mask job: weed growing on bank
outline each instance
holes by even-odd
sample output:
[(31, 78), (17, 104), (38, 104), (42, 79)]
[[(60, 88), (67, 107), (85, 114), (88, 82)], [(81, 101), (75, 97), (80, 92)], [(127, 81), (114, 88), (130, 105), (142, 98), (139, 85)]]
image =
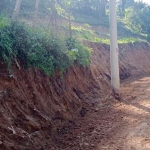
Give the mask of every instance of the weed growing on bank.
[(90, 49), (79, 42), (75, 39), (71, 38), (65, 38), (59, 37), (53, 34), (49, 31), (41, 28), (34, 29), (30, 27), (18, 22), (13, 22), (5, 23), (3, 22), (7, 20), (0, 19), (0, 57), (2, 61), (0, 62), (4, 62), (6, 63), (9, 70), (11, 70), (11, 66), (13, 62), (14, 62), (18, 64), (20, 63), (24, 68), (30, 68), (28, 67), (38, 68), (44, 71), (47, 75), (51, 75), (55, 70), (65, 71), (67, 68), (76, 64), (81, 65), (85, 67), (89, 65), (90, 61), (90, 56), (91, 52)]

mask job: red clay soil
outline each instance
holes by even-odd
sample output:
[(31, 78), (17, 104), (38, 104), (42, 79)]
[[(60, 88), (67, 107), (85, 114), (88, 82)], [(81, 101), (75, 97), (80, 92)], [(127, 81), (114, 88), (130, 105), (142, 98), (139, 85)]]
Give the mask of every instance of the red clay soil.
[(98, 100), (96, 105), (85, 104), (85, 116), (81, 116), (80, 118), (74, 120), (74, 122), (70, 122), (66, 127), (64, 127), (58, 131), (58, 136), (56, 140), (56, 146), (52, 149), (61, 150), (61, 149), (68, 150), (150, 150), (150, 93), (149, 95), (150, 87), (150, 77), (145, 77), (139, 78), (129, 80), (122, 84), (121, 91), (121, 100), (119, 101), (115, 100), (111, 95), (101, 103)]
[[(113, 98), (110, 94), (109, 46), (104, 44), (92, 43), (85, 43), (93, 49), (93, 54), (91, 60), (91, 64), (89, 68), (76, 67), (68, 69), (68, 70), (62, 78), (58, 73), (50, 78), (46, 76), (39, 70), (27, 69), (18, 70), (16, 66), (13, 66), (13, 74), (8, 73), (5, 66), (1, 64), (0, 79), (0, 150), (84, 150), (88, 150), (119, 149), (137, 149), (136, 145), (139, 145), (140, 149), (145, 147), (140, 143), (140, 135), (147, 137), (148, 135), (149, 125), (142, 122), (148, 120), (149, 105), (146, 100), (148, 99), (148, 89), (149, 79), (148, 77), (133, 83), (128, 81), (122, 84), (122, 98), (119, 102), (113, 99)], [(132, 76), (135, 81), (134, 75), (143, 74), (148, 74), (150, 71), (150, 48), (146, 43), (140, 44), (136, 43), (133, 45), (120, 45), (120, 77), (122, 80)], [(145, 143), (147, 147), (148, 138), (145, 138)], [(142, 131), (138, 138), (135, 137)], [(141, 95), (145, 96), (143, 100)], [(145, 133), (145, 127), (148, 132)]]

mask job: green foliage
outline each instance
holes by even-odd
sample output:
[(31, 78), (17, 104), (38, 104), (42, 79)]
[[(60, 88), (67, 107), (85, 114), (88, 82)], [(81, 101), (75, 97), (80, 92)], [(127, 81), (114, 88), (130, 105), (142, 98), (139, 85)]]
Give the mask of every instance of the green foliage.
[(122, 38), (118, 40), (119, 45), (120, 44), (125, 43), (129, 43), (142, 42), (146, 42), (146, 40), (138, 38), (139, 39), (135, 38)]
[(81, 38), (86, 39), (92, 41), (93, 37), (97, 36), (96, 35), (89, 27), (79, 26), (78, 27), (72, 26), (72, 30), (74, 34), (74, 36), (78, 37), (76, 38)]
[(6, 22), (6, 20), (0, 17), (0, 58), (3, 59), (7, 64), (9, 70), (10, 68), (10, 61), (13, 51), (12, 49), (13, 41), (10, 36), (10, 32), (9, 32), (8, 28), (7, 24), (8, 25)]
[(82, 44), (81, 44), (74, 39), (73, 38), (69, 38), (66, 40), (66, 44), (68, 49), (68, 54), (70, 58), (71, 61), (74, 61), (78, 64), (83, 66), (84, 67), (88, 66), (90, 63), (90, 61), (91, 49), (87, 47)]
[(94, 31), (91, 26), (90, 26), (87, 24), (80, 26), (72, 26), (72, 30), (74, 37), (76, 37), (78, 39), (82, 39), (94, 42), (106, 43), (109, 44), (109, 35), (105, 33), (98, 32), (94, 32)]
[(1, 15), (0, 18), (0, 30), (9, 25), (10, 24), (10, 20), (4, 15)]
[[(63, 39), (53, 35), (50, 31), (38, 28), (36, 29), (31, 28), (21, 23), (16, 22), (12, 22), (8, 25), (7, 25), (0, 30), (0, 58), (2, 58), (5, 63), (7, 63), (8, 68), (10, 69), (12, 60), (14, 60), (20, 62), (24, 68), (31, 67), (38, 68), (44, 71), (47, 75), (51, 75), (55, 70), (65, 71), (67, 68), (75, 63), (77, 63), (83, 66), (85, 66), (89, 65), (90, 50), (75, 40), (73, 39)], [(73, 49), (77, 49), (77, 51), (72, 51)], [(0, 24), (3, 24), (2, 20), (1, 22), (0, 20)]]
[(133, 31), (137, 33), (150, 34), (150, 20), (149, 16), (150, 12), (150, 6), (142, 2), (135, 2), (133, 6), (128, 8), (129, 9), (126, 9), (125, 13), (125, 17), (123, 21), (126, 26)]
[(80, 44), (78, 44), (77, 43), (76, 48), (78, 51), (76, 59), (77, 63), (85, 67), (89, 65), (90, 61), (90, 58), (89, 60), (91, 52), (89, 48)]

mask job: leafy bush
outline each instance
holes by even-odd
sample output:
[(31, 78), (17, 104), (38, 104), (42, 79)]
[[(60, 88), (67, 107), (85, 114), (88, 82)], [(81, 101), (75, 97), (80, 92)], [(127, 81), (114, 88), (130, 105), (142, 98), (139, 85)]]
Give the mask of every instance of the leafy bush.
[[(90, 52), (89, 48), (86, 47), (81, 44), (74, 39), (62, 39), (51, 34), (51, 32), (46, 31), (42, 29), (33, 29), (24, 25), (24, 24), (16, 22), (12, 22), (8, 25), (7, 25), (0, 30), (0, 57), (6, 62), (9, 69), (10, 69), (11, 64), (12, 60), (16, 60), (13, 62), (20, 62), (21, 64), (24, 68), (31, 67), (38, 68), (44, 71), (47, 75), (51, 75), (55, 70), (58, 70), (65, 71), (67, 68), (75, 63), (77, 63), (83, 66), (85, 66), (89, 65)], [(73, 49), (75, 49), (78, 51), (73, 51)], [(1, 21), (0, 19), (0, 23), (1, 25)]]
[(91, 52), (90, 48), (87, 47), (82, 44), (81, 44), (74, 39), (73, 38), (69, 38), (66, 40), (66, 44), (69, 51), (68, 50), (68, 54), (72, 60), (76, 62), (76, 63), (85, 67), (89, 65), (90, 61), (90, 58)]
[(10, 69), (10, 60), (12, 56), (13, 52), (12, 48), (13, 42), (13, 41), (10, 37), (10, 33), (8, 29), (7, 24), (5, 24), (6, 22), (2, 19), (0, 19), (0, 28), (1, 26), (0, 33), (0, 58), (4, 60), (7, 64), (8, 69)]
[(9, 25), (10, 25), (10, 21), (5, 15), (1, 15), (0, 18), (0, 30)]

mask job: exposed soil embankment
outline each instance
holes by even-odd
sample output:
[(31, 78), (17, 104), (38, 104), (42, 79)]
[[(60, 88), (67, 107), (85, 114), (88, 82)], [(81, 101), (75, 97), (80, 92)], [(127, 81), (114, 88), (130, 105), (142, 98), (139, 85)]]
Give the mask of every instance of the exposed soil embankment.
[[(84, 43), (93, 49), (93, 53), (91, 59), (91, 64), (89, 68), (76, 67), (68, 69), (68, 70), (63, 77), (57, 73), (52, 77), (45, 76), (41, 71), (32, 69), (24, 70), (19, 70), (13, 65), (13, 72), (10, 76), (7, 71), (5, 66), (1, 64), (0, 79), (0, 145), (0, 149), (32, 150), (38, 150), (57, 146), (52, 144), (56, 142), (56, 137), (60, 127), (68, 122), (73, 123), (73, 118), (80, 115), (84, 117), (86, 110), (84, 103), (92, 104), (96, 103), (96, 99), (99, 98), (104, 99), (105, 95), (109, 92), (110, 82), (109, 48), (109, 45), (94, 43)], [(120, 75), (121, 79), (125, 79), (130, 76), (135, 74), (148, 73), (150, 72), (150, 48), (146, 43), (134, 44), (130, 44), (120, 45)]]

